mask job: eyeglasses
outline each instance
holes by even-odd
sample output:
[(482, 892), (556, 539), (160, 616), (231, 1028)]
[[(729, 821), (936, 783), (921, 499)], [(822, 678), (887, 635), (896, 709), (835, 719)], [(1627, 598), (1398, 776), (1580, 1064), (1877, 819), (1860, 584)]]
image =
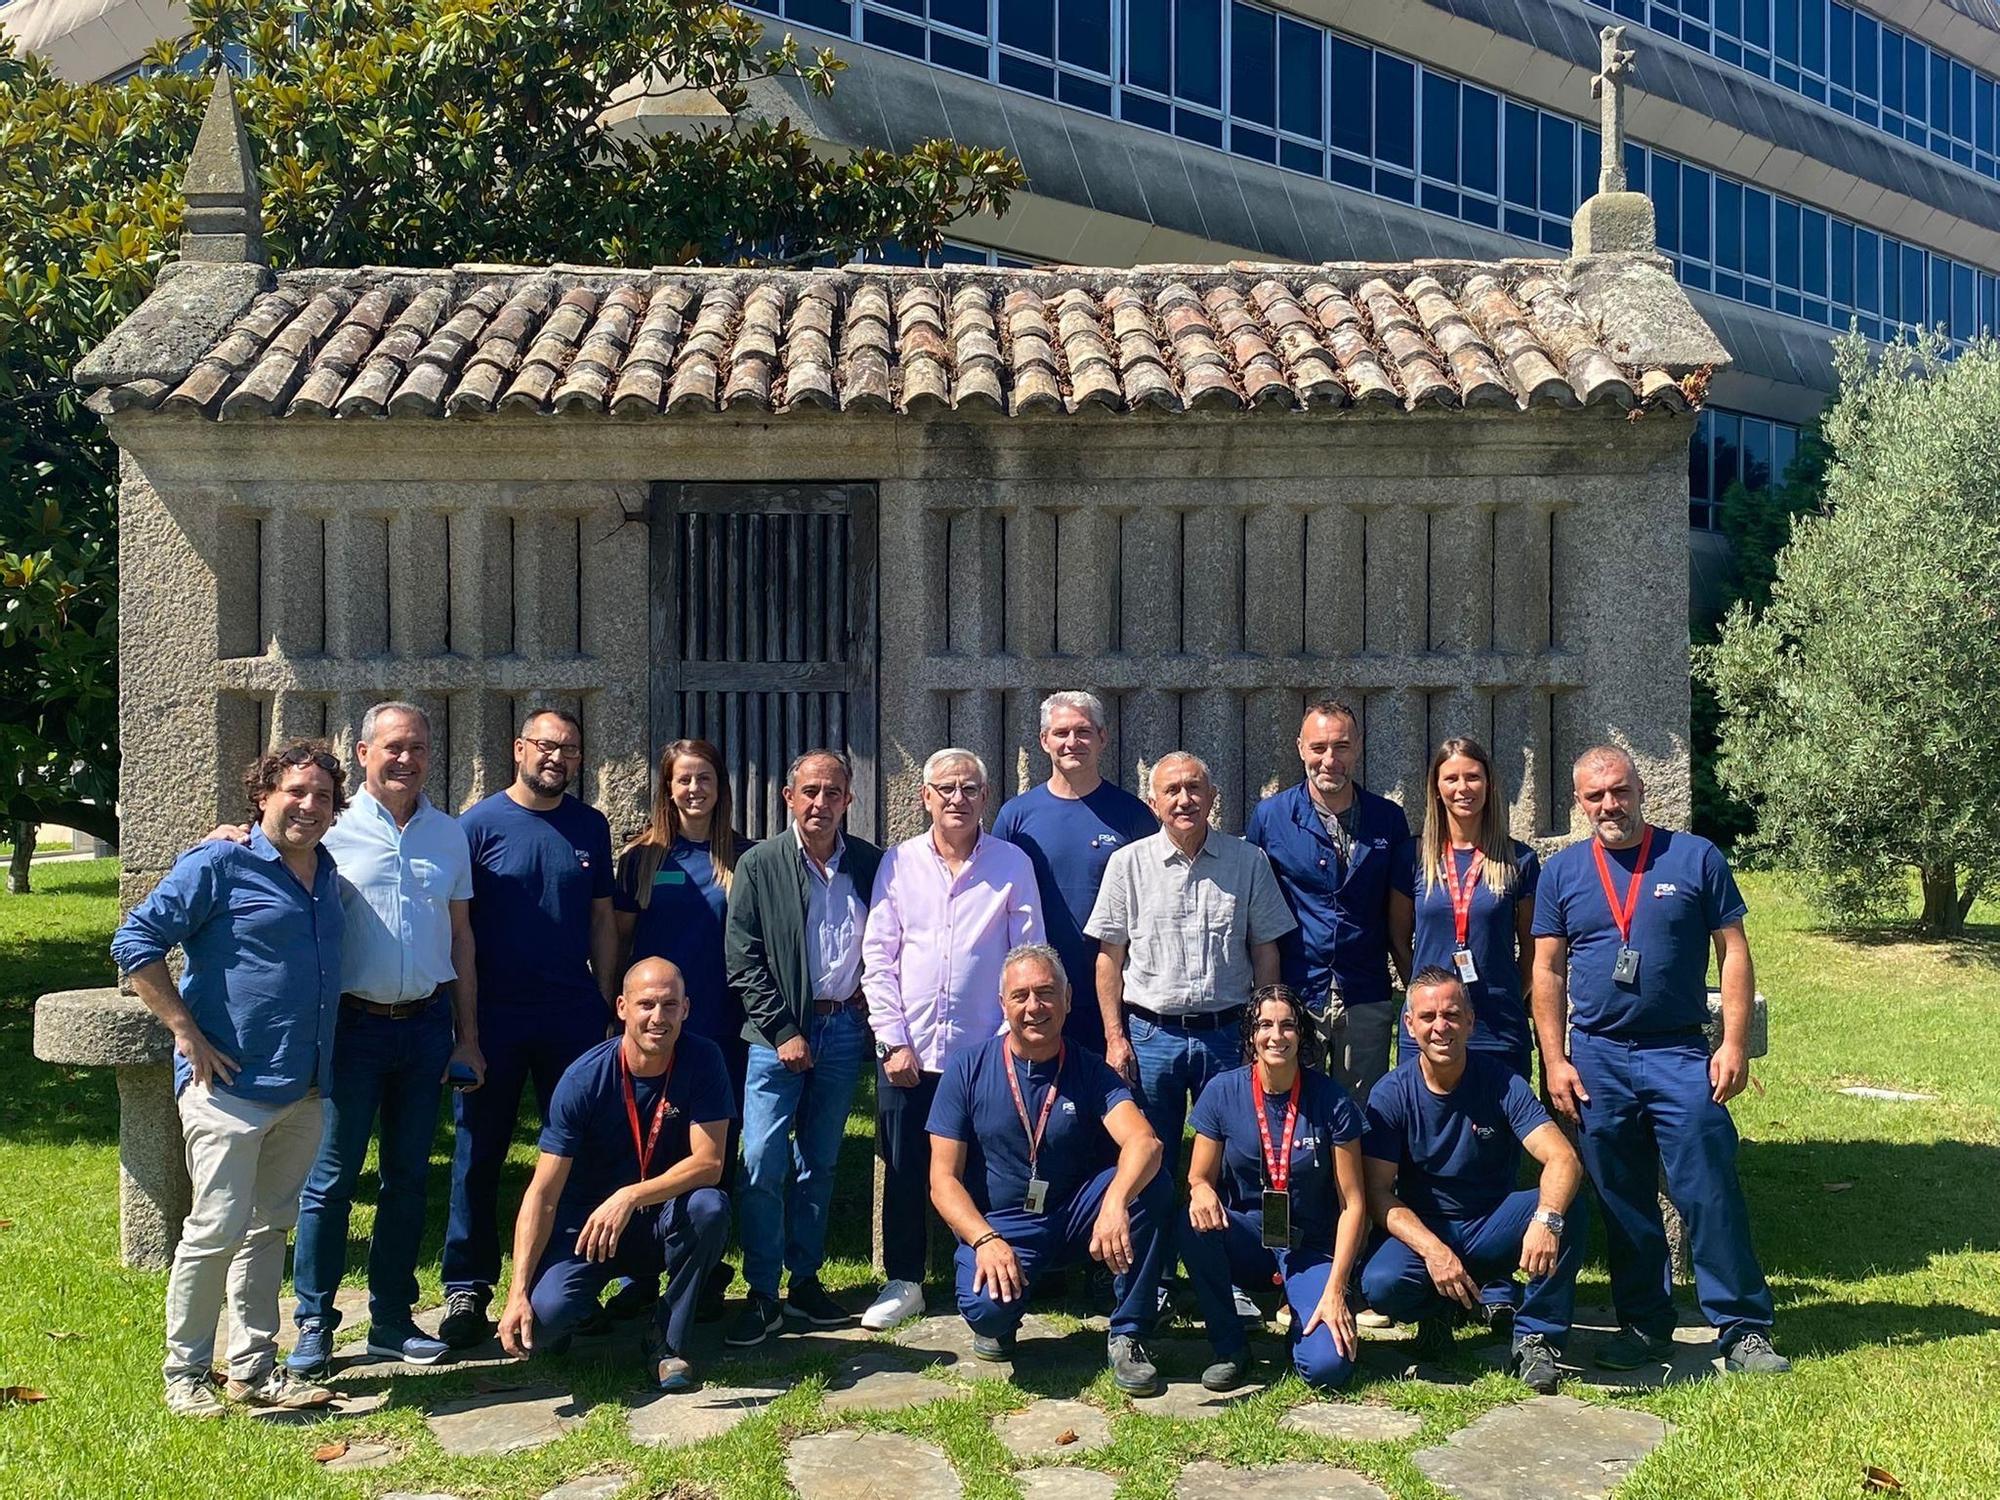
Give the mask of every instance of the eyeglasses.
[(522, 742), (532, 747), (545, 756), (559, 756), (564, 759), (571, 760), (580, 759), (584, 749), (579, 743), (563, 742), (534, 738), (524, 737)]
[(928, 787), (943, 801), (950, 802), (961, 799), (968, 801), (976, 801), (984, 795), (986, 788), (983, 783), (975, 781), (964, 781), (952, 783), (927, 783)]

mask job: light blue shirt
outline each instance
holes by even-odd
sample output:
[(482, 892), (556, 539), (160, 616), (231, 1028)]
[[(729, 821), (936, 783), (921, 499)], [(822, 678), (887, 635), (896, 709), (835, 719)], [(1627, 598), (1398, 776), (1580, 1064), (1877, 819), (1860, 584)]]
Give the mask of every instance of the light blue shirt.
[(845, 1001), (858, 991), (861, 967), (861, 942), (866, 920), (866, 907), (843, 863), (846, 850), (844, 836), (838, 836), (824, 875), (807, 852), (795, 822), (791, 830), (807, 880), (806, 936), (814, 999)]
[(355, 791), (349, 806), (323, 840), (338, 863), (345, 925), (341, 990), (386, 1005), (421, 999), (457, 977), (453, 963), (450, 901), (472, 899), (472, 875), (468, 839), (458, 823), (421, 796), (407, 825), (399, 827), (391, 813), (364, 788)]

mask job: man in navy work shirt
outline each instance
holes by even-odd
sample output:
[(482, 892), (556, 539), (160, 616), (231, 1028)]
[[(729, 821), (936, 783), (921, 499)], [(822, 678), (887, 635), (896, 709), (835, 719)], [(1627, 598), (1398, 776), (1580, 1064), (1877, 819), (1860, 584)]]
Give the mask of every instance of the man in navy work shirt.
[[(234, 1324), (225, 1394), (244, 1404), (288, 1408), (326, 1405), (331, 1393), (295, 1377), (277, 1361), (276, 1336), (287, 1232), (297, 1218), (300, 1191), (321, 1141), (340, 989), (343, 918), (335, 861), (319, 845), (344, 804), (345, 770), (322, 744), (296, 741), (255, 761), (244, 778), (254, 826), (246, 843), (207, 841), (187, 853), (117, 928), (110, 953), (140, 998), (175, 1037), (175, 1087), (193, 1193), (166, 1292), (165, 1398), (170, 1411), (186, 1417), (218, 1417), (224, 1410), (209, 1382), (218, 1320), (227, 1292)], [(187, 960), (177, 992), (165, 960), (177, 945)]]
[(1281, 976), (1326, 1023), (1330, 1070), (1364, 1103), (1376, 1080), (1387, 1071), (1396, 1014), (1388, 970), (1392, 960), (1399, 974), (1408, 974), (1413, 905), (1404, 885), (1410, 830), (1402, 808), (1362, 787), (1351, 774), (1361, 752), (1355, 712), (1337, 699), (1314, 703), (1304, 715), (1296, 744), (1306, 773), (1300, 784), (1259, 802), (1244, 837), (1265, 852), (1298, 927), (1279, 941)]
[(1107, 1352), (1115, 1381), (1122, 1391), (1148, 1393), (1156, 1388), (1157, 1374), (1142, 1342), (1155, 1323), (1164, 1247), (1173, 1211), (1172, 1185), (1160, 1171), (1163, 1149), (1123, 1082), (1096, 1054), (1066, 1044), (1062, 1035), (1071, 993), (1058, 953), (1046, 944), (1020, 944), (1007, 955), (1000, 982), (1005, 1033), (949, 1059), (930, 1113), (932, 1202), (957, 1239), (957, 1300), (981, 1360), (1010, 1360), (1016, 1335), (1037, 1277), (1090, 1257), (1104, 1263), (1116, 1276)]
[(580, 722), (566, 711), (549, 709), (529, 713), (514, 744), (516, 777), (509, 786), (478, 803), (461, 818), (473, 861), (472, 925), (477, 948), (478, 1030), (487, 1070), (482, 1087), (457, 1095), (457, 1137), (443, 1266), (447, 1308), (438, 1333), (452, 1348), (467, 1348), (489, 1336), (487, 1309), (500, 1269), (498, 1202), (500, 1172), (513, 1134), (523, 1086), (532, 1080), (543, 1120), (563, 1069), (604, 1037), (616, 983), (617, 935), (613, 908), (614, 872), (609, 825), (602, 814), (567, 793), (580, 768), (583, 746)]
[(700, 1291), (726, 1246), (729, 1200), (719, 1188), (724, 1143), (735, 1112), (719, 1047), (707, 1038), (682, 1033), (688, 1005), (682, 975), (670, 961), (652, 957), (632, 966), (615, 1003), (623, 1033), (591, 1047), (566, 1070), (555, 1091), (540, 1139), (540, 1156), (515, 1223), (514, 1275), (500, 1323), (501, 1344), (515, 1357), (562, 1350), (578, 1325), (596, 1313), (603, 1289), (613, 1277), (666, 1278), (647, 1353), (649, 1379), (661, 1390), (687, 1390), (696, 1380), (685, 1353)]
[[(1554, 1393), (1558, 1382), (1557, 1360), (1571, 1330), (1576, 1276), (1588, 1244), (1579, 1190), (1584, 1174), (1577, 1153), (1502, 1055), (1467, 1051), (1474, 1018), (1462, 983), (1451, 969), (1428, 966), (1409, 982), (1407, 1020), (1418, 1049), (1414, 1066), (1396, 1068), (1371, 1093), (1362, 1148), (1372, 1215), (1379, 1226), (1379, 1242), (1362, 1270), (1362, 1289), (1375, 1310), (1395, 1319), (1419, 1321), (1420, 1341), (1434, 1350), (1449, 1343), (1454, 1306), (1476, 1312), (1483, 1285), (1521, 1269), (1530, 1279), (1515, 1321), (1509, 1371), (1542, 1394)], [(1542, 1167), (1538, 1187), (1514, 1189), (1523, 1149)]]
[[(1648, 825), (1643, 815), (1644, 784), (1627, 752), (1601, 745), (1579, 755), (1572, 772), (1575, 800), (1590, 821), (1592, 836), (1553, 855), (1544, 869), (1535, 910), (1534, 1016), (1550, 1102), (1579, 1128), (1580, 1151), (1605, 1212), (1612, 1290), (1622, 1332), (1599, 1350), (1598, 1364), (1617, 1370), (1666, 1360), (1674, 1327), (1669, 1250), (1656, 1195), (1660, 1173), (1687, 1226), (1701, 1311), (1718, 1332), (1728, 1370), (1777, 1374), (1790, 1365), (1772, 1346), (1773, 1301), (1750, 1240), (1748, 1214), (1736, 1173), (1737, 1133), (1725, 1104), (1745, 1087), (1754, 975), (1743, 923), (1746, 909), (1723, 854), (1705, 839)], [(1705, 1046), (1706, 975), (1711, 944), (1719, 957), (1723, 1041), (1711, 1059)]]
[[(1101, 776), (1098, 767), (1107, 741), (1104, 705), (1091, 692), (1068, 691), (1051, 694), (1040, 705), (1040, 744), (1052, 763), (1049, 781), (1005, 803), (994, 823), (994, 835), (1026, 851), (1037, 876), (1047, 936), (1062, 958), (1066, 972), (1091, 986), (1099, 942), (1083, 933), (1113, 851), (1158, 832), (1158, 820), (1142, 800)], [(1087, 1002), (1071, 1006), (1064, 1034), (1071, 1044), (1102, 1054), (1105, 1035), (1098, 1005)]]

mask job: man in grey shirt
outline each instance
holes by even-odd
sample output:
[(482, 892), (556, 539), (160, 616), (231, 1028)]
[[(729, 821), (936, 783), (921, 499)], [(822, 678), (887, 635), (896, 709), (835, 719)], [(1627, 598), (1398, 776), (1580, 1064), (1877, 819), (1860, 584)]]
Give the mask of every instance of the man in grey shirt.
[(1114, 851), (1084, 933), (1100, 942), (1095, 981), (1106, 1035), (1106, 1061), (1136, 1087), (1142, 1110), (1170, 1153), (1178, 1153), (1187, 1109), (1213, 1077), (1241, 1065), (1240, 1020), (1253, 988), (1279, 980), (1278, 940), (1296, 927), (1263, 851), (1208, 825), (1216, 793), (1207, 767), (1196, 755), (1176, 750), (1153, 766), (1147, 790), (1161, 832)]

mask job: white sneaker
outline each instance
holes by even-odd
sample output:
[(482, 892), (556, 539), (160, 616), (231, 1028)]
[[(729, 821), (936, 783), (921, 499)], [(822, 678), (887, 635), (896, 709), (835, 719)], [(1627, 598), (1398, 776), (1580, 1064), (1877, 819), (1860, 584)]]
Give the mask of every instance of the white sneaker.
[(877, 1332), (888, 1330), (910, 1318), (923, 1315), (927, 1305), (920, 1283), (901, 1280), (889, 1281), (861, 1317), (861, 1324), (864, 1329)]
[(1364, 1309), (1356, 1314), (1356, 1322), (1359, 1327), (1374, 1329), (1386, 1329), (1394, 1326), (1394, 1320), (1371, 1309)]
[(195, 1419), (210, 1419), (223, 1417), (226, 1408), (208, 1380), (197, 1377), (170, 1379), (165, 1386), (165, 1403), (170, 1412), (178, 1416)]

